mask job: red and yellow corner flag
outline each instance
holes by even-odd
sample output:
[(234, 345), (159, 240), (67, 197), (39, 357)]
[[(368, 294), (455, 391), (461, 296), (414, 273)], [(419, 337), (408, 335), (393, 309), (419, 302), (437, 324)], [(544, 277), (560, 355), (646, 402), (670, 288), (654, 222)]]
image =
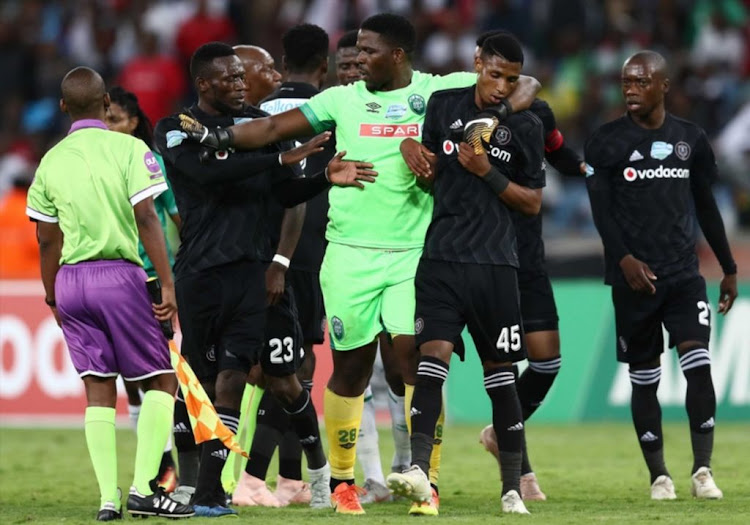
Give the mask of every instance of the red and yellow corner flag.
[(247, 458), (249, 454), (244, 451), (235, 439), (235, 434), (223, 424), (208, 396), (189, 365), (178, 351), (174, 340), (169, 340), (170, 355), (171, 363), (175, 371), (185, 401), (196, 444), (219, 438), (228, 449)]

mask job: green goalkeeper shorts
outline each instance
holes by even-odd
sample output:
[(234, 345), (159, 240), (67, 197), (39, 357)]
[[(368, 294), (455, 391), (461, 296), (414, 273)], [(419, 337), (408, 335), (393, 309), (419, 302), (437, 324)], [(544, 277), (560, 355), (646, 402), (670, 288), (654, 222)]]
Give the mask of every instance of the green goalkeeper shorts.
[(422, 252), (422, 248), (397, 251), (358, 247), (329, 242), (320, 272), (320, 278), (328, 324), (331, 346), (336, 350), (349, 350), (361, 347), (373, 341), (384, 328), (392, 335), (414, 335), (415, 295), (414, 279)]

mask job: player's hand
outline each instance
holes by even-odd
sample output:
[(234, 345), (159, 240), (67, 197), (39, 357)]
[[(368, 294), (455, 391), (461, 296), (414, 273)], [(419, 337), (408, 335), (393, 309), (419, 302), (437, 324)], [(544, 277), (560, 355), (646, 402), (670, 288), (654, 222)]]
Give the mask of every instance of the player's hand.
[(209, 148), (220, 150), (227, 150), (232, 146), (233, 140), (232, 131), (228, 128), (220, 128), (220, 127), (209, 129), (192, 116), (186, 113), (182, 113), (178, 115), (181, 128), (187, 133), (189, 138)]
[(422, 144), (412, 138), (407, 138), (402, 141), (400, 145), (400, 152), (410, 170), (418, 177), (429, 179), (434, 175), (434, 168), (436, 161), (436, 155), (428, 149)]
[(359, 161), (348, 161), (342, 160), (347, 151), (341, 151), (335, 155), (328, 165), (327, 170), (327, 178), (333, 184), (339, 186), (351, 186), (361, 188), (365, 188), (361, 181), (370, 182), (374, 182), (378, 172), (372, 170), (373, 164)]
[(628, 253), (619, 263), (627, 282), (631, 289), (635, 291), (652, 295), (657, 291), (653, 283), (657, 278), (646, 263), (637, 259)]
[(499, 124), (499, 118), (490, 112), (486, 110), (478, 114), (475, 119), (466, 123), (463, 134), (463, 142), (470, 144), (477, 155), (485, 151), (485, 144), (489, 145), (492, 135)]
[(283, 165), (295, 164), (300, 162), (309, 156), (323, 151), (323, 144), (329, 140), (331, 136), (331, 131), (326, 131), (314, 137), (307, 142), (296, 147), (281, 154), (281, 160)]
[(720, 289), (719, 306), (718, 313), (726, 314), (731, 308), (735, 300), (738, 295), (737, 280), (736, 274), (732, 274), (730, 275), (725, 275), (720, 283)]
[(484, 148), (481, 148), (481, 152), (478, 154), (472, 146), (465, 142), (459, 143), (458, 158), (459, 163), (468, 171), (480, 177), (485, 177), (491, 168), (489, 160)]
[(285, 277), (286, 267), (277, 262), (271, 262), (265, 273), (265, 281), (266, 289), (267, 305), (274, 305), (278, 303), (284, 293), (285, 283)]
[(174, 284), (166, 284), (162, 283), (161, 291), (162, 295), (162, 302), (159, 304), (152, 304), (152, 306), (156, 319), (160, 321), (169, 321), (173, 319), (177, 311), (177, 305)]

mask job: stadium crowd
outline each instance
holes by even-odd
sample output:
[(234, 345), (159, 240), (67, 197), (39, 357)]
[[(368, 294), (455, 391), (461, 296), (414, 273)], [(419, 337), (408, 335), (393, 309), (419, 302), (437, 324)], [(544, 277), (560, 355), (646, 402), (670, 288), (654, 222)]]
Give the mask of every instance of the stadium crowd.
[[(330, 34), (333, 46), (343, 32), (375, 12), (390, 11), (408, 16), (416, 25), (418, 40), (415, 66), (424, 71), (442, 73), (470, 68), (477, 35), (488, 29), (507, 29), (520, 37), (527, 59), (524, 70), (542, 82), (541, 97), (550, 103), (568, 143), (578, 151), (597, 124), (622, 113), (618, 80), (623, 60), (638, 48), (653, 48), (667, 56), (674, 71), (668, 106), (674, 114), (700, 123), (707, 130), (719, 157), (723, 185), (716, 192), (729, 232), (750, 226), (750, 180), (742, 169), (750, 150), (747, 130), (750, 120), (750, 35), (748, 0), (544, 0), (540, 1), (466, 0), (436, 0), (416, 2), (397, 0), (281, 0), (274, 2), (243, 2), (236, 0), (7, 0), (0, 8), (0, 63), (5, 76), (0, 91), (4, 105), (0, 125), (0, 195), (6, 195), (17, 178), (21, 191), (43, 154), (65, 131), (64, 116), (57, 110), (59, 78), (74, 65), (87, 65), (101, 72), (107, 85), (120, 85), (135, 93), (152, 123), (195, 100), (188, 76), (187, 62), (197, 46), (210, 41), (258, 44), (279, 60), (281, 53), (279, 34), (300, 21), (318, 24)], [(582, 233), (595, 236), (582, 181), (559, 178), (551, 169), (543, 199), (548, 233)], [(3, 229), (13, 221), (0, 211)]]

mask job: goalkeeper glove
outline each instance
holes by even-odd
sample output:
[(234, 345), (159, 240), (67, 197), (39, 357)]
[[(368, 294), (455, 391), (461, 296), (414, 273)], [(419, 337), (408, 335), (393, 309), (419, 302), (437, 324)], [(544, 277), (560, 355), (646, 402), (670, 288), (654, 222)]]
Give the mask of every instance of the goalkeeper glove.
[(503, 99), (499, 105), (486, 107), (477, 116), (477, 118), (467, 123), (464, 128), (463, 140), (474, 148), (475, 154), (479, 155), (484, 152), (486, 144), (488, 146), (494, 132), (500, 121), (505, 119), (512, 112), (512, 108), (507, 99)]
[(226, 150), (233, 145), (233, 134), (229, 128), (218, 128), (209, 129), (192, 116), (188, 114), (180, 113), (179, 118), (181, 127), (188, 135), (192, 139), (209, 148), (220, 150)]

